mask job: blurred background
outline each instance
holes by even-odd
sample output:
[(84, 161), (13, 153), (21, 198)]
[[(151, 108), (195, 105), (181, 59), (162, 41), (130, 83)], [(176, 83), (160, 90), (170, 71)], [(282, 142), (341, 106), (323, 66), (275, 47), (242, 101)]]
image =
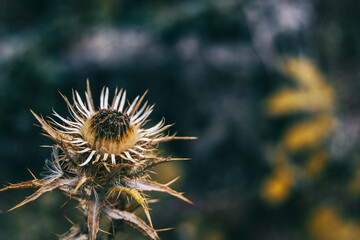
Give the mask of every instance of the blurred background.
[[(359, 1), (295, 0), (270, 0), (150, 1), (88, 0), (84, 1), (0, 0), (0, 185), (32, 179), (27, 167), (38, 177), (46, 159), (50, 157), (51, 149), (38, 147), (52, 143), (42, 135), (29, 109), (45, 116), (50, 115), (53, 107), (60, 115), (68, 116), (67, 108), (59, 93), (70, 96), (73, 88), (83, 93), (89, 77), (94, 97), (98, 104), (101, 89), (105, 84), (114, 90), (116, 86), (127, 89), (130, 100), (149, 89), (148, 100), (157, 104), (151, 117), (153, 124), (164, 116), (168, 123), (177, 122), (171, 130), (181, 136), (198, 136), (197, 141), (176, 141), (161, 145), (162, 153), (180, 157), (191, 157), (191, 161), (167, 164), (158, 168), (157, 180), (163, 184), (177, 176), (182, 177), (172, 186), (194, 201), (194, 207), (164, 194), (155, 195), (162, 200), (150, 206), (155, 229), (175, 227), (174, 230), (158, 233), (162, 239), (207, 240), (238, 239), (270, 240), (305, 239), (323, 240), (360, 239), (360, 155), (359, 150), (360, 108), (360, 52)], [(71, 225), (64, 216), (76, 222), (85, 221), (70, 202), (60, 209), (66, 199), (61, 193), (54, 191), (25, 206), (10, 213), (5, 213), (34, 190), (0, 192), (0, 239), (15, 240), (58, 239), (52, 233), (63, 234)], [(129, 228), (118, 234), (118, 239), (143, 239), (142, 235)], [(105, 234), (99, 232), (99, 239), (107, 239)]]

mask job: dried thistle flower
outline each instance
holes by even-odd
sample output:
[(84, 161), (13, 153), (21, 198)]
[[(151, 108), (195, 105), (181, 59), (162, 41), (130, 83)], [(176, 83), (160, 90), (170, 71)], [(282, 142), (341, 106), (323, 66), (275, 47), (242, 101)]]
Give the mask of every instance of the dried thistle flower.
[[(99, 228), (100, 215), (104, 214), (112, 220), (121, 220), (135, 228), (150, 239), (159, 239), (157, 232), (153, 227), (149, 212), (148, 204), (152, 200), (145, 197), (144, 192), (151, 191), (164, 192), (191, 203), (186, 197), (167, 186), (176, 179), (167, 184), (161, 184), (151, 180), (148, 171), (155, 166), (169, 161), (187, 160), (183, 158), (160, 157), (157, 150), (158, 144), (176, 139), (196, 139), (192, 137), (178, 137), (174, 135), (169, 135), (164, 132), (173, 125), (165, 125), (164, 119), (154, 126), (148, 128), (144, 127), (153, 108), (146, 103), (141, 106), (146, 92), (140, 97), (136, 97), (134, 101), (126, 107), (126, 91), (116, 89), (113, 101), (109, 105), (109, 88), (103, 88), (100, 98), (100, 109), (95, 109), (88, 81), (87, 80), (86, 102), (84, 102), (77, 91), (73, 92), (73, 104), (63, 95), (72, 118), (64, 118), (54, 111), (53, 115), (61, 120), (61, 124), (50, 117), (48, 121), (32, 112), (41, 125), (45, 135), (54, 141), (52, 161), (46, 160), (45, 165), (45, 170), (42, 174), (42, 178), (15, 184), (11, 184), (0, 190), (32, 188), (39, 188), (36, 192), (8, 211), (10, 211), (33, 201), (45, 193), (56, 189), (62, 191), (69, 197), (78, 201), (80, 208), (87, 217), (87, 226), (88, 230), (85, 234), (79, 231), (79, 226), (75, 225), (67, 234), (59, 235), (59, 239), (95, 239)], [(139, 206), (142, 208), (146, 215), (148, 224), (132, 212)]]

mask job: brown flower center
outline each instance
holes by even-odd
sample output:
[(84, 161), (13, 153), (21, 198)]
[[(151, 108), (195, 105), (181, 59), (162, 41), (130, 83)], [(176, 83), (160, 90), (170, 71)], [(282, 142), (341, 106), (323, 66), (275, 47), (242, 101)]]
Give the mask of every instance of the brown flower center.
[(87, 119), (83, 126), (81, 134), (84, 140), (89, 143), (89, 147), (98, 151), (99, 154), (113, 154), (117, 155), (131, 148), (136, 144), (139, 139), (138, 131), (136, 125), (131, 124), (129, 116), (125, 114), (112, 109), (101, 109), (89, 119)]
[(91, 118), (90, 123), (92, 129), (97, 137), (101, 139), (117, 140), (118, 141), (122, 139), (126, 135), (127, 135), (130, 129), (130, 120), (127, 115), (122, 113), (115, 110), (101, 109)]

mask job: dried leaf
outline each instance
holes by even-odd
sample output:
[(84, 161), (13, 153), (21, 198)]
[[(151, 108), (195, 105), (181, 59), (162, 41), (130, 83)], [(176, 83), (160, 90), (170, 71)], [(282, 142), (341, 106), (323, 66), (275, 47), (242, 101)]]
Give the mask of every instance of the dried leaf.
[(96, 238), (97, 233), (99, 230), (99, 220), (103, 207), (103, 205), (96, 197), (94, 201), (87, 201), (87, 217), (88, 223), (87, 221), (89, 232), (89, 240), (95, 240)]
[(83, 234), (81, 234), (81, 229), (79, 225), (75, 225), (70, 228), (69, 231), (64, 234), (59, 236), (59, 240), (87, 240), (89, 239), (87, 235)]
[(43, 194), (65, 185), (71, 185), (75, 184), (78, 179), (79, 178), (73, 178), (71, 179), (59, 179), (51, 182), (44, 185), (38, 190), (33, 194), (26, 198), (25, 200), (9, 210), (7, 211), (11, 211), (28, 203), (35, 200)]
[(190, 200), (185, 197), (180, 193), (172, 189), (165, 185), (155, 182), (148, 180), (129, 180), (125, 182), (128, 187), (135, 188), (142, 191), (153, 191), (164, 192), (181, 199), (191, 204), (193, 204)]
[(45, 180), (35, 179), (36, 180), (32, 180), (19, 183), (15, 184), (11, 184), (1, 189), (0, 188), (0, 192), (3, 191), (15, 189), (19, 189), (36, 188), (42, 186), (44, 184)]
[(43, 129), (48, 135), (50, 138), (56, 142), (61, 142), (61, 139), (64, 139), (69, 141), (73, 139), (72, 138), (66, 134), (64, 134), (55, 130), (41, 117), (40, 117), (31, 110), (30, 110), (31, 112), (35, 117), (41, 125)]
[(122, 220), (142, 233), (142, 234), (150, 239), (154, 240), (158, 240), (160, 239), (157, 234), (155, 230), (144, 222), (142, 219), (133, 214), (128, 212), (110, 208), (105, 208), (104, 211), (110, 218), (117, 220)]

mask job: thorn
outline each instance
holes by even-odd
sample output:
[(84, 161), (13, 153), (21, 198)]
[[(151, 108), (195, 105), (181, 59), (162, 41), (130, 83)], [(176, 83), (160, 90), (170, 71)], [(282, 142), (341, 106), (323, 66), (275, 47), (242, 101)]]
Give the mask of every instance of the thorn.
[(100, 227), (98, 230), (104, 233), (109, 235), (114, 236), (113, 234), (101, 229)]
[(38, 180), (34, 174), (33, 174), (29, 168), (27, 168), (27, 169), (35, 180)]
[(158, 232), (165, 231), (174, 230), (175, 228), (174, 227), (169, 227), (171, 228), (158, 229), (154, 231)]
[(182, 160), (186, 161), (193, 160), (190, 158), (169, 158), (169, 160), (180, 161), (184, 161)]
[(71, 193), (69, 196), (69, 200), (68, 198), (60, 207), (60, 209), (64, 207), (66, 204), (70, 202), (71, 198)]
[(149, 199), (147, 202), (150, 204), (159, 202), (161, 200), (157, 199)]
[(174, 135), (173, 139), (176, 140), (195, 140), (199, 138), (197, 137), (175, 137)]
[(178, 177), (177, 177), (169, 182), (163, 185), (168, 186), (177, 181), (180, 177), (179, 175)]
[(148, 92), (148, 90), (145, 91), (145, 92), (138, 101), (137, 103), (129, 115), (130, 116), (132, 116), (138, 109), (141, 103)]
[(106, 163), (103, 163), (104, 166), (109, 173), (111, 172), (109, 168), (108, 168)]
[(74, 195), (76, 192), (87, 180), (85, 173), (84, 173), (82, 177), (80, 179), (76, 187), (73, 192)]
[(48, 230), (47, 232), (59, 238), (62, 236), (60, 235)]
[(73, 221), (64, 214), (63, 216), (64, 216), (67, 221), (68, 221), (73, 225), (75, 225)]
[[(48, 145), (40, 145), (40, 147), (51, 148), (54, 146)], [(47, 136), (49, 136), (48, 134)]]

